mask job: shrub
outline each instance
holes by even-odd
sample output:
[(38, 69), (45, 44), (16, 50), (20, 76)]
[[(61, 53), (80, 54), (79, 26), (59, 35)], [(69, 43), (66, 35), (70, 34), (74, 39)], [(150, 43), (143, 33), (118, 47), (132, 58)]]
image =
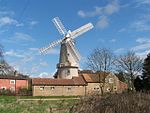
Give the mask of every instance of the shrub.
[(97, 96), (96, 95), (92, 96), (85, 97), (80, 100), (79, 103), (75, 104), (70, 111), (70, 113), (149, 113), (150, 111), (150, 95), (145, 93), (125, 93), (123, 94), (119, 94), (107, 95), (103, 97)]
[(20, 90), (19, 88), (18, 95), (25, 96), (31, 95), (31, 91), (26, 88), (21, 88)]
[(0, 91), (0, 95), (10, 95), (8, 96), (13, 95), (15, 95), (15, 92), (13, 92), (7, 89), (6, 90), (2, 89)]

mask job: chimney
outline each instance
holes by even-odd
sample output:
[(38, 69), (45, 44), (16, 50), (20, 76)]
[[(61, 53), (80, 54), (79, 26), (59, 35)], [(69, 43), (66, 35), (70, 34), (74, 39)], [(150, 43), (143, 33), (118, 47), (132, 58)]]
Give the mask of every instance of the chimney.
[(17, 71), (15, 69), (14, 74), (17, 78), (19, 75)]

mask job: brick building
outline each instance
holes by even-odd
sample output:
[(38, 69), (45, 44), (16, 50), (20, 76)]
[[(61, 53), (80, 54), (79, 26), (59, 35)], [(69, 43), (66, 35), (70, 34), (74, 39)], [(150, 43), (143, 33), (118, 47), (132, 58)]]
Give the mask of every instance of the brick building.
[(29, 82), (27, 81), (30, 79), (26, 76), (18, 75), (20, 76), (13, 76), (9, 75), (11, 76), (7, 75), (1, 75), (0, 78), (0, 89), (1, 91), (5, 90), (9, 90), (14, 93), (17, 94), (18, 94), (19, 90), (23, 88), (27, 88), (28, 90), (28, 86)]
[(80, 75), (83, 76), (83, 77), (85, 80), (87, 84), (86, 89), (86, 91), (88, 94), (93, 93), (101, 93), (99, 94), (103, 93), (101, 92), (102, 90), (104, 94), (105, 93), (115, 93), (113, 92), (119, 93), (126, 89), (127, 89), (127, 84), (120, 81), (117, 76), (112, 73), (108, 72), (96, 72), (98, 73), (88, 72), (89, 73), (85, 72), (80, 72)]
[(81, 95), (85, 95), (86, 82), (84, 80), (82, 76), (78, 77), (74, 77), (71, 79), (58, 79), (42, 78), (33, 78), (32, 81), (32, 92), (33, 96), (70, 96)]
[(103, 86), (103, 89), (104, 93), (109, 92), (114, 93), (112, 92), (120, 93), (127, 88), (127, 85), (119, 80), (113, 73), (105, 73), (101, 72), (99, 73), (87, 72), (81, 71), (83, 72), (79, 72), (79, 77), (74, 77), (71, 79), (63, 79), (37, 78), (33, 78), (32, 81), (32, 92), (33, 96), (73, 96), (84, 95), (94, 93), (101, 93), (100, 86), (104, 85)]

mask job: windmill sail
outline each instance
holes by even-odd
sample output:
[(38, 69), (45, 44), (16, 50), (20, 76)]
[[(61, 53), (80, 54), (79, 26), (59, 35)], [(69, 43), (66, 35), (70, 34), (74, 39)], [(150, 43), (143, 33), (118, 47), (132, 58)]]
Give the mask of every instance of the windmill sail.
[(91, 23), (89, 23), (75, 30), (71, 33), (71, 38), (73, 39), (86, 32), (93, 28), (93, 24)]
[(49, 49), (50, 49), (59, 44), (62, 42), (62, 39), (55, 41), (48, 46), (40, 49), (40, 53), (43, 53)]
[(58, 30), (60, 34), (65, 36), (67, 33), (67, 31), (58, 17), (54, 17), (56, 18), (52, 19), (52, 21)]
[(76, 62), (78, 62), (80, 59), (80, 55), (78, 51), (75, 47), (72, 41), (72, 40), (67, 43), (68, 48)]

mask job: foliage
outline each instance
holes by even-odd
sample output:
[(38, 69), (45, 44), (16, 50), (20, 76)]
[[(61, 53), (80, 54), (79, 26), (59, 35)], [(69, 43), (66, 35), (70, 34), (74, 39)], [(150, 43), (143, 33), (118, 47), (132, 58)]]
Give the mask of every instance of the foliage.
[(19, 88), (18, 95), (24, 96), (27, 95), (31, 95), (33, 93), (31, 91), (26, 88), (21, 88), (20, 90)]
[(6, 90), (2, 89), (0, 91), (0, 95), (15, 95), (15, 93), (7, 89)]
[(134, 86), (136, 91), (140, 91), (143, 90), (143, 81), (138, 75), (134, 81)]
[(107, 95), (103, 97), (101, 97), (98, 95), (94, 95), (87, 97), (82, 98), (78, 103), (73, 106), (70, 112), (71, 113), (149, 113), (150, 109), (150, 96), (149, 94), (141, 93), (125, 93), (123, 94), (119, 94)]
[(150, 53), (146, 56), (148, 57), (144, 59), (143, 68), (143, 81), (144, 89), (146, 90), (150, 90)]
[(115, 73), (115, 74), (118, 78), (120, 81), (125, 82), (126, 82), (126, 80), (125, 76), (123, 72), (118, 72), (120, 73)]

